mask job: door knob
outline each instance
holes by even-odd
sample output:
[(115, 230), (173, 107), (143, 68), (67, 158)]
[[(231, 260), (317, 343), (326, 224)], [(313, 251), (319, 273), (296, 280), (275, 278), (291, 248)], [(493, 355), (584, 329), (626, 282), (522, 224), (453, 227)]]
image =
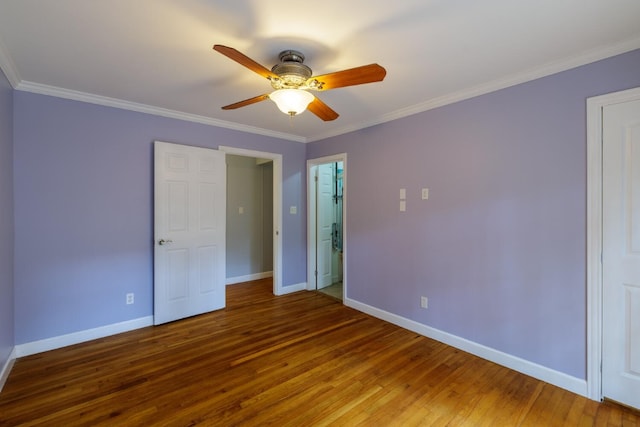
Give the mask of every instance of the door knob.
[(162, 239), (158, 241), (158, 244), (162, 246), (163, 245), (167, 244), (172, 243), (172, 240), (166, 239), (168, 240)]

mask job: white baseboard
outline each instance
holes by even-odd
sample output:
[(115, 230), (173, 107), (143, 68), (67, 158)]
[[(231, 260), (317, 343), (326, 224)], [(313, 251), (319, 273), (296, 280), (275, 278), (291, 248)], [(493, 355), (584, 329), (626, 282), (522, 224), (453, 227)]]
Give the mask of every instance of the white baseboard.
[(520, 358), (442, 331), (380, 309), (368, 305), (352, 299), (345, 298), (344, 304), (350, 307), (378, 318), (459, 349), (495, 363), (572, 392), (588, 398), (587, 381), (569, 375)]
[[(344, 298), (345, 305), (396, 325), (452, 346), (485, 359), (588, 398), (587, 381), (569, 375), (494, 349), (422, 324), (349, 298)], [(7, 379), (16, 358), (43, 352), (153, 325), (153, 316), (140, 318), (105, 326), (23, 344), (15, 346), (0, 372), (0, 392)], [(282, 287), (282, 295), (307, 289), (307, 283), (303, 283)]]
[(269, 271), (267, 272), (258, 273), (242, 276), (233, 277), (229, 278), (226, 278), (226, 285), (230, 285), (240, 283), (271, 277), (273, 277), (273, 271)]
[[(16, 345), (13, 352), (14, 358), (23, 357), (80, 343), (121, 333), (153, 325), (153, 316), (149, 316), (140, 318), (87, 330), (80, 331), (64, 335), (31, 342), (22, 344)], [(282, 291), (281, 295), (306, 289), (306, 282), (298, 284), (282, 287)]]
[(0, 392), (1, 392), (7, 380), (12, 368), (16, 358), (16, 350), (14, 346), (7, 360), (2, 367), (0, 371)]
[(283, 295), (291, 293), (300, 291), (305, 290), (307, 289), (307, 285), (306, 281), (301, 283), (295, 284), (293, 285), (283, 286), (279, 295)]
[(118, 323), (81, 331), (64, 335), (18, 345), (15, 348), (15, 357), (23, 357), (80, 343), (121, 333), (153, 325), (153, 316), (149, 316)]

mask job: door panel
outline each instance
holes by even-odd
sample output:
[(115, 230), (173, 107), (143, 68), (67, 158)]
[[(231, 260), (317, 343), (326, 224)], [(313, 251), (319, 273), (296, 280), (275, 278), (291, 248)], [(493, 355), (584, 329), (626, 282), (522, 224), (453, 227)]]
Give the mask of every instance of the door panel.
[(215, 201), (220, 199), (220, 195), (215, 194), (217, 190), (216, 185), (207, 183), (202, 183), (199, 188), (200, 190), (200, 219), (199, 224), (202, 231), (214, 230), (217, 218), (215, 209), (216, 207)]
[(217, 254), (218, 250), (216, 246), (207, 246), (198, 248), (199, 277), (200, 291), (202, 293), (216, 292), (216, 274), (215, 261), (218, 256)]
[(603, 396), (636, 408), (640, 408), (640, 203), (640, 100), (605, 107), (603, 111), (603, 366)]
[(333, 196), (333, 173), (332, 164), (318, 165), (317, 214), (317, 268), (318, 272), (317, 281), (317, 288), (320, 289), (328, 286), (332, 284), (332, 271), (331, 267), (332, 253), (332, 225), (334, 221)]
[(166, 207), (168, 210), (168, 218), (169, 222), (168, 226), (168, 230), (173, 232), (186, 231), (187, 225), (188, 185), (184, 182), (167, 182), (168, 190), (166, 203)]
[(226, 175), (225, 154), (216, 150), (155, 142), (155, 216), (154, 275), (154, 323), (159, 324), (222, 308), (225, 304), (225, 222), (226, 200)]

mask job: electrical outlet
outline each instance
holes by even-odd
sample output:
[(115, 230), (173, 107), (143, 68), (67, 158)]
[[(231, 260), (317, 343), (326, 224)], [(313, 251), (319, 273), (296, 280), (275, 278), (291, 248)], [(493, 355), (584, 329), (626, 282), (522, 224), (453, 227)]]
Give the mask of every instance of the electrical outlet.
[(127, 305), (134, 304), (134, 293), (127, 293), (126, 296), (126, 303)]
[(420, 300), (420, 304), (421, 308), (428, 308), (428, 298), (424, 296), (422, 296)]

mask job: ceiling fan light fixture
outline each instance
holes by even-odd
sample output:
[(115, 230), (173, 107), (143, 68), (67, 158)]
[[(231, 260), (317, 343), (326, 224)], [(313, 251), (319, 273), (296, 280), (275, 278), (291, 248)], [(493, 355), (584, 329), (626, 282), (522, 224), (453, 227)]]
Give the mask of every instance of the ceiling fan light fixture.
[(304, 90), (298, 89), (282, 89), (272, 92), (269, 96), (269, 98), (276, 103), (277, 107), (284, 113), (291, 116), (297, 115), (306, 110), (308, 105), (315, 99), (314, 95)]

